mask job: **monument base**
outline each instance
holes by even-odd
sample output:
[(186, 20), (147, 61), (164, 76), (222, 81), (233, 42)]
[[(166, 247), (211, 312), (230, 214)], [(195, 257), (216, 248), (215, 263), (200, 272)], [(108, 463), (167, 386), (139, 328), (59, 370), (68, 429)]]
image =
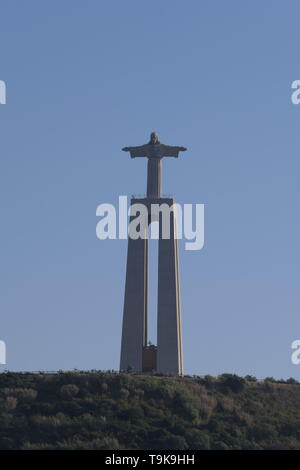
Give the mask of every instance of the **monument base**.
[[(174, 375), (183, 375), (183, 369), (180, 294), (178, 248), (178, 241), (176, 237), (176, 212), (169, 210), (169, 239), (163, 238), (162, 227), (162, 212), (158, 216), (159, 226), (158, 284), (157, 331), (157, 347), (149, 347), (147, 335), (148, 323), (148, 229), (144, 239), (128, 239), (128, 248), (122, 335), (120, 370), (125, 371), (129, 370), (136, 373), (151, 371), (156, 371), (163, 374)], [(131, 204), (144, 204), (148, 210), (148, 220), (145, 227), (154, 221), (151, 215), (151, 204), (165, 204), (171, 208), (176, 201), (172, 198), (132, 198)]]

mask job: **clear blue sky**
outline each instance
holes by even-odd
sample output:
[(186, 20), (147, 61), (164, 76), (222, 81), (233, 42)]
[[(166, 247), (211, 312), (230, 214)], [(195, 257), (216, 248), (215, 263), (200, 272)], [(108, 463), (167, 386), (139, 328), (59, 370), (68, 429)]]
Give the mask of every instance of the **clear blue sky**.
[(189, 147), (179, 160), (164, 161), (164, 193), (172, 193), (180, 203), (204, 203), (206, 209), (205, 248), (197, 252), (181, 250), (181, 273), (185, 368), (187, 373), (210, 374), (229, 372), (300, 379), (300, 366), (291, 365), (291, 341), (300, 338), (300, 295), (299, 148), (300, 107), (291, 104), (291, 82), (300, 78), (299, 46), (300, 42), (299, 22), (300, 6), (298, 1), (207, 1), (191, 0), (139, 1), (1, 0), (0, 77), (7, 85), (7, 104), (0, 106), (1, 137), (0, 200), (1, 215), (0, 248), (0, 338), (7, 343), (7, 366), (0, 366), (11, 370), (118, 369), (127, 241), (99, 241), (95, 234), (97, 205), (103, 202), (115, 203), (120, 195), (145, 192), (146, 164), (145, 159), (133, 160), (119, 149), (126, 145), (137, 145), (146, 142), (152, 130), (156, 130), (164, 143)]

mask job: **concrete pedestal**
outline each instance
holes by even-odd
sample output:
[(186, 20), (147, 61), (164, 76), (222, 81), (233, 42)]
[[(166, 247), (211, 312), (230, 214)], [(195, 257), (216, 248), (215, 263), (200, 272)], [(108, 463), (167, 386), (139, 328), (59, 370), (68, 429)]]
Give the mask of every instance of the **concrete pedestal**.
[[(157, 347), (155, 361), (156, 371), (164, 374), (179, 375), (183, 374), (182, 341), (181, 322), (178, 244), (176, 237), (176, 214), (170, 211), (170, 239), (163, 239), (161, 214), (159, 214), (160, 231), (159, 236), (158, 283), (157, 336)], [(127, 265), (125, 291), (121, 353), (120, 370), (125, 371), (129, 370), (139, 373), (143, 372), (143, 354), (148, 342), (147, 334), (148, 278), (148, 232), (146, 238), (134, 240), (129, 237), (128, 244)], [(131, 204), (143, 204), (147, 207), (149, 216), (146, 226), (158, 218), (151, 216), (151, 204), (166, 204), (170, 208), (175, 202), (173, 198), (146, 198), (142, 199), (132, 199)]]

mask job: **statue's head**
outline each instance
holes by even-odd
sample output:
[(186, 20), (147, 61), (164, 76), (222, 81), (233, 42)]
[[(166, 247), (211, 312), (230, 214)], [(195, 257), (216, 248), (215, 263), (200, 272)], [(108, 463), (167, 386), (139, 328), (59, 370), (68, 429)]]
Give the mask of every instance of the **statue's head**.
[(150, 143), (153, 144), (158, 144), (159, 142), (158, 135), (154, 132), (152, 132), (150, 136)]

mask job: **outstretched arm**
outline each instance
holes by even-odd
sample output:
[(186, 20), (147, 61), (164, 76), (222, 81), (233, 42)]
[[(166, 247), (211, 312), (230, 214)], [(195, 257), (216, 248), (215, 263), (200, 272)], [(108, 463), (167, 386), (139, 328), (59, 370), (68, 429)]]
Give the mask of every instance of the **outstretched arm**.
[(170, 146), (162, 144), (161, 143), (162, 151), (162, 155), (168, 157), (166, 156), (174, 157), (178, 157), (179, 152), (181, 151), (185, 151), (188, 150), (184, 147), (178, 146)]
[(130, 154), (131, 158), (142, 157), (146, 157), (147, 155), (147, 150), (148, 146), (146, 145), (142, 145), (144, 146), (126, 147), (122, 148), (123, 151), (130, 152)]

